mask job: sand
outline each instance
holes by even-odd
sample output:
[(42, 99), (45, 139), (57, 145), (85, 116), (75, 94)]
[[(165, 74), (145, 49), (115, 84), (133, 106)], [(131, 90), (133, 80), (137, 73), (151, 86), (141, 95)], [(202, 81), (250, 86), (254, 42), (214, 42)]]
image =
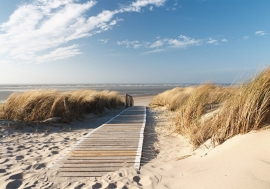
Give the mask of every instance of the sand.
[[(221, 145), (213, 148), (208, 140), (202, 147), (194, 151), (187, 138), (171, 133), (172, 122), (169, 118), (174, 116), (173, 113), (169, 112), (164, 109), (153, 109), (147, 108), (147, 117), (144, 148), (141, 169), (137, 171), (134, 167), (122, 168), (115, 172), (106, 174), (100, 178), (83, 178), (79, 179), (63, 178), (58, 178), (56, 167), (49, 168), (50, 164), (55, 161), (73, 145), (85, 135), (93, 129), (104, 123), (122, 111), (121, 109), (108, 112), (101, 117), (93, 116), (89, 116), (82, 121), (75, 121), (70, 124), (62, 124), (26, 126), (24, 130), (15, 131), (10, 128), (17, 124), (5, 121), (0, 121), (0, 142), (1, 146), (0, 157), (0, 188), (115, 188), (144, 188), (148, 189), (153, 188), (191, 189), (204, 188), (210, 189), (241, 188), (249, 189), (270, 188), (270, 130), (268, 129), (234, 137)], [(135, 97), (135, 105), (148, 105), (152, 97)]]

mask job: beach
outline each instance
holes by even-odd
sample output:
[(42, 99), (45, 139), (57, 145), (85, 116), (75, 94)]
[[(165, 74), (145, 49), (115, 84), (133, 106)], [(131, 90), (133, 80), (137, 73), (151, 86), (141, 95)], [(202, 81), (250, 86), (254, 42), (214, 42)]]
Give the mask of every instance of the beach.
[[(168, 111), (164, 108), (147, 108), (147, 118), (145, 132), (144, 148), (152, 149), (152, 152), (147, 151), (143, 151), (143, 157), (141, 161), (141, 169), (137, 170), (132, 167), (124, 167), (117, 171), (103, 175), (101, 178), (82, 178), (78, 179), (57, 177), (57, 168), (48, 166), (55, 161), (86, 134), (95, 128), (101, 125), (122, 111), (124, 109), (118, 109), (104, 113), (102, 117), (96, 116), (91, 116), (87, 117), (82, 121), (74, 121), (69, 124), (55, 123), (52, 125), (31, 125), (24, 128), (24, 130), (15, 131), (12, 127), (13, 123), (5, 121), (0, 121), (1, 133), (0, 175), (0, 188), (133, 188), (143, 188), (147, 189), (154, 188), (169, 188), (176, 189), (185, 188), (189, 189), (204, 188), (222, 189), (229, 188), (261, 188), (265, 189), (270, 187), (270, 158), (270, 140), (269, 138), (270, 130), (257, 131), (244, 135), (237, 136), (214, 148), (209, 141), (194, 151), (193, 147), (185, 137), (171, 132), (173, 112)], [(141, 96), (135, 98), (135, 105), (143, 105), (147, 106), (154, 96)], [(51, 131), (47, 132), (47, 127), (52, 127)]]

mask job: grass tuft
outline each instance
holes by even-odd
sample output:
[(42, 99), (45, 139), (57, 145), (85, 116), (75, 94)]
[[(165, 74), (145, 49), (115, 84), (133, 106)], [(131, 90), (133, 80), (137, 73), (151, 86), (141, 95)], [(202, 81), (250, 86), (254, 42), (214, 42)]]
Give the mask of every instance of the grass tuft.
[(124, 104), (124, 98), (120, 94), (116, 92), (102, 91), (100, 92), (92, 90), (80, 90), (74, 91), (62, 92), (55, 90), (34, 90), (21, 93), (15, 93), (11, 94), (4, 104), (0, 106), (0, 119), (14, 120), (27, 121), (42, 121), (49, 118), (54, 117), (62, 117), (63, 121), (69, 122), (73, 119), (78, 119), (83, 117), (83, 114), (93, 113), (96, 114), (100, 114), (106, 108), (110, 109), (125, 105)]
[(151, 106), (166, 106), (169, 110), (176, 111), (175, 126), (175, 132), (189, 137), (192, 144), (197, 148), (207, 140), (211, 138), (214, 145), (219, 144), (236, 135), (243, 134), (266, 127), (270, 124), (270, 68), (268, 68), (252, 79), (239, 87), (222, 87), (211, 84), (204, 84), (194, 88), (187, 93), (185, 93), (185, 89), (181, 88), (176, 88), (160, 94), (153, 99)]
[(270, 68), (263, 71), (257, 76), (242, 85), (233, 96), (224, 103), (219, 112), (212, 121), (208, 123), (204, 123), (204, 125), (211, 123), (212, 135), (212, 140), (214, 144), (220, 144), (232, 137), (238, 134), (244, 134), (249, 132), (253, 130), (257, 130), (265, 127), (270, 124)]

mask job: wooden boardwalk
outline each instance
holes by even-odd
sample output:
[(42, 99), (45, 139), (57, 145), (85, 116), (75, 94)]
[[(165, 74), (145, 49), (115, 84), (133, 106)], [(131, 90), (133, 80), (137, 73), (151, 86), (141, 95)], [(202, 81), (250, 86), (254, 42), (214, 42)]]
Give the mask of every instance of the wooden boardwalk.
[(58, 176), (63, 177), (98, 177), (109, 172), (115, 171), (124, 166), (133, 166), (139, 170), (142, 151), (143, 139), (146, 117), (146, 108), (143, 106), (134, 106), (136, 107), (131, 107), (125, 110), (120, 114), (105, 124), (104, 124), (88, 134), (72, 148), (70, 152), (62, 159), (60, 167), (58, 171)]

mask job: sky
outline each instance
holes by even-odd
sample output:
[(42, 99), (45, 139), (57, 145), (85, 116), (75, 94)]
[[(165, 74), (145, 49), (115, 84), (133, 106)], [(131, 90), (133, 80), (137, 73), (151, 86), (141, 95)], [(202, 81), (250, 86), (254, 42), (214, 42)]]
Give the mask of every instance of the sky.
[(239, 82), (247, 79), (260, 70), (270, 65), (270, 0), (265, 0), (0, 0), (0, 84), (51, 84), (74, 83), (201, 83), (205, 82), (226, 83)]

